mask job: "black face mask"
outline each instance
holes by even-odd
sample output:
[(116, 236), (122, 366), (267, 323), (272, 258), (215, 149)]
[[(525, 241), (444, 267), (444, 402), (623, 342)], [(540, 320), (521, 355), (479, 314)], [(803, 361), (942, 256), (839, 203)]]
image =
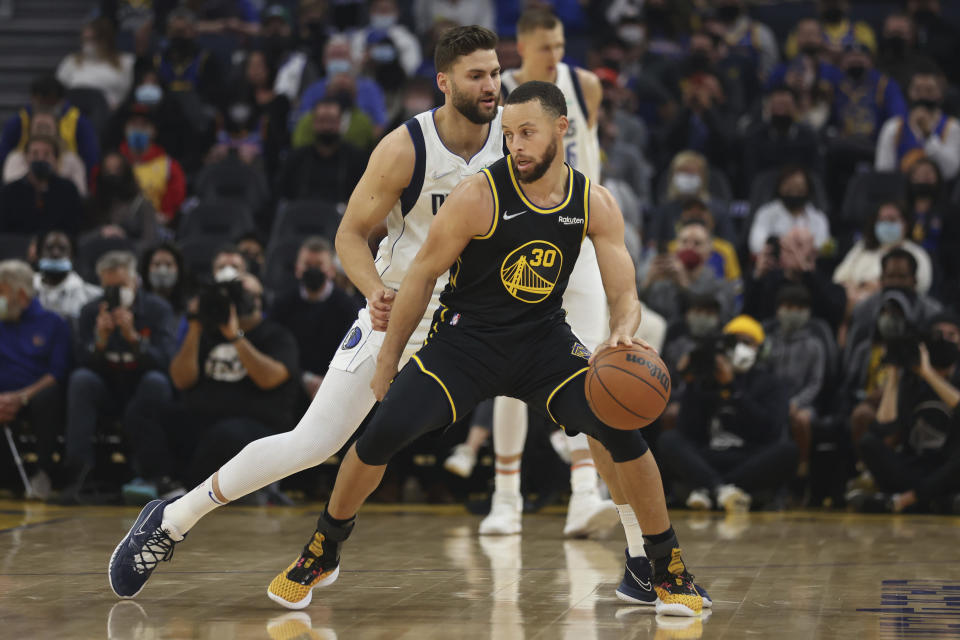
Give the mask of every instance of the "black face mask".
[(733, 22), (739, 18), (741, 14), (741, 7), (734, 5), (725, 5), (716, 8), (716, 15), (719, 20), (723, 22)]
[(343, 112), (352, 111), (354, 104), (354, 99), (351, 93), (346, 91), (341, 91), (332, 96), (340, 105)]
[(909, 190), (913, 199), (924, 198), (929, 198), (934, 199), (939, 195), (940, 191), (939, 185), (931, 183), (910, 183)]
[(865, 77), (867, 70), (865, 66), (857, 64), (859, 65), (854, 65), (846, 69), (846, 74), (849, 78), (855, 82), (859, 82)]
[(801, 195), (793, 196), (781, 195), (780, 199), (788, 210), (793, 210), (802, 209), (807, 202), (809, 197), (808, 195)]
[(326, 275), (320, 268), (310, 268), (305, 270), (301, 278), (302, 285), (309, 291), (315, 292), (320, 290), (325, 286), (327, 279)]
[(792, 116), (785, 114), (775, 114), (770, 116), (770, 126), (782, 133), (785, 133), (791, 127), (794, 122), (794, 120)]
[(32, 175), (40, 181), (47, 181), (53, 173), (53, 168), (51, 164), (45, 161), (39, 160), (35, 160), (30, 163), (30, 171)]
[(881, 50), (892, 57), (899, 58), (903, 57), (907, 49), (907, 40), (900, 36), (882, 37), (880, 44)]
[(846, 16), (844, 10), (840, 8), (833, 7), (825, 9), (820, 13), (822, 21), (828, 24), (834, 24), (843, 21)]
[(910, 101), (910, 108), (918, 107), (922, 107), (927, 109), (931, 111), (935, 111), (941, 109), (941, 102), (937, 100), (927, 99), (919, 99)]
[(342, 137), (339, 132), (335, 132), (324, 131), (315, 134), (317, 142), (325, 146), (333, 146), (339, 143)]
[(937, 337), (927, 344), (931, 365), (937, 369), (946, 369), (955, 364), (960, 356), (960, 347), (954, 343), (941, 337)]
[(801, 54), (805, 55), (809, 57), (816, 57), (820, 54), (821, 48), (819, 45), (806, 45), (800, 49)]

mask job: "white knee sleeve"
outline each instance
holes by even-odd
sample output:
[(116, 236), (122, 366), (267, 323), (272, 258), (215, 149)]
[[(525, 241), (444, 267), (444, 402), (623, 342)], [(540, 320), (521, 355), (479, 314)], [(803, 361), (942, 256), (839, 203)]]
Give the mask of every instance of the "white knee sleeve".
[(497, 397), (494, 402), (493, 427), (493, 442), (495, 454), (501, 457), (508, 457), (518, 455), (522, 453), (526, 437), (528, 425), (526, 404), (517, 399), (505, 397)]

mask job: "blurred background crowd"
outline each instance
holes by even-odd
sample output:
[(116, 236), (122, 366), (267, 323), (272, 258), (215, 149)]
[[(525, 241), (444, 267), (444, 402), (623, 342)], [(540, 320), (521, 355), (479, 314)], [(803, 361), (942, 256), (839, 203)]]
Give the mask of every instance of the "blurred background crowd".
[[(567, 61), (595, 72), (604, 87), (598, 127), (604, 180), (623, 210), (641, 298), (664, 328), (655, 340), (673, 374), (674, 392), (666, 414), (647, 430), (675, 505), (728, 509), (850, 505), (863, 511), (960, 511), (960, 390), (960, 121), (960, 8), (938, 0), (868, 1), (627, 0), (531, 2), (501, 0), (103, 0), (77, 29), (76, 50), (30, 85), (30, 99), (3, 123), (0, 138), (0, 414), (13, 457), (22, 452), (31, 495), (72, 503), (169, 495), (206, 477), (253, 438), (291, 428), (306, 408), (363, 300), (340, 270), (332, 242), (348, 199), (378, 139), (408, 118), (438, 105), (432, 45), (453, 24), (481, 24), (497, 31), (502, 68), (519, 67), (515, 21), (526, 6), (549, 5), (565, 24)], [(448, 474), (443, 463), (470, 426), (468, 421), (416, 443), (397, 461), (380, 492), (381, 500), (476, 500), (493, 474), (481, 439), (471, 438)], [(567, 484), (545, 424), (529, 435), (523, 483), (535, 506), (551, 502)], [(256, 493), (254, 501), (287, 502), (292, 494), (321, 498), (332, 478), (332, 464)], [(15, 464), (5, 465), (1, 482), (12, 491), (23, 490)]]

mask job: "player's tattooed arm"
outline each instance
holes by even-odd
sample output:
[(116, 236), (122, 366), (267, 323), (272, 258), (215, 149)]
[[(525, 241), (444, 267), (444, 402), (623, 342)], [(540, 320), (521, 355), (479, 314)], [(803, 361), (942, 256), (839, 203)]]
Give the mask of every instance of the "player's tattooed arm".
[(378, 400), (382, 399), (398, 370), (398, 364), (406, 344), (426, 310), (437, 279), (451, 267), (473, 237), (485, 235), (491, 227), (495, 215), (493, 199), (485, 174), (478, 174), (460, 182), (446, 199), (432, 222), (428, 236), (411, 265), (397, 295), (386, 335), (378, 357), (377, 370), (371, 385)]
[(371, 319), (375, 330), (385, 330), (394, 298), (394, 292), (384, 285), (375, 266), (368, 242), (370, 234), (381, 226), (411, 180), (415, 158), (414, 146), (406, 127), (399, 127), (385, 137), (377, 146), (372, 154), (367, 167), (351, 196), (336, 236), (336, 250), (347, 275), (370, 302)]
[(599, 185), (591, 184), (589, 209), (588, 234), (594, 244), (610, 314), (610, 337), (597, 350), (618, 345), (639, 344), (653, 351), (651, 346), (634, 336), (641, 320), (641, 308), (637, 293), (635, 269), (624, 240), (624, 223), (622, 214), (615, 200), (607, 189)]

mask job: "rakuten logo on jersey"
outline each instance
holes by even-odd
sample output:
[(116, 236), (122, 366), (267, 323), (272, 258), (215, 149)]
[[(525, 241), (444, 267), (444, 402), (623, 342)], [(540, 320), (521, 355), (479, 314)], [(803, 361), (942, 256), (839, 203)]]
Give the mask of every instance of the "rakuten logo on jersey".
[(583, 224), (585, 219), (581, 218), (576, 218), (563, 216), (559, 216), (558, 219), (559, 222), (565, 225), (578, 224)]

